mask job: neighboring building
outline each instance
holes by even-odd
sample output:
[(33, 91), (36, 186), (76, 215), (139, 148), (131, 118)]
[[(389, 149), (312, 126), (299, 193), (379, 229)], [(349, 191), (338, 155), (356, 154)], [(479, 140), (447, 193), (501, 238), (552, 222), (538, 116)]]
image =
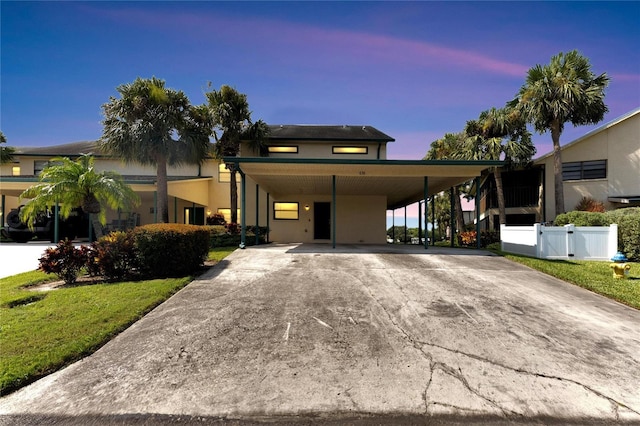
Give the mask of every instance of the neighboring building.
[[(169, 168), (168, 190), (171, 222), (204, 224), (206, 216), (221, 212), (228, 220), (230, 211), (229, 181), (230, 175), (224, 163), (234, 163), (238, 167), (239, 219), (244, 216), (246, 225), (269, 226), (269, 241), (286, 242), (317, 242), (386, 244), (386, 211), (414, 203), (457, 184), (479, 176), (483, 169), (502, 163), (487, 161), (456, 161), (386, 160), (387, 144), (395, 139), (369, 126), (274, 125), (267, 143), (270, 156), (261, 158), (243, 142), (239, 157), (226, 158), (222, 161), (210, 159), (200, 166)], [(113, 170), (121, 174), (142, 199), (142, 205), (133, 212), (107, 212), (108, 224), (115, 229), (125, 223), (146, 224), (158, 221), (155, 206), (155, 168), (126, 163), (99, 153), (95, 142), (81, 142), (73, 144), (35, 148), (16, 148), (14, 164), (2, 165), (0, 185), (3, 213), (17, 207), (19, 194), (37, 181), (37, 175), (53, 156), (73, 157), (83, 153), (94, 153), (97, 170)]]
[[(584, 196), (604, 203), (607, 210), (632, 206), (640, 206), (640, 107), (610, 122), (599, 127), (562, 147), (563, 174), (565, 205), (566, 211), (572, 211)], [(531, 168), (503, 172), (507, 225), (526, 225), (543, 222), (552, 222), (555, 218), (555, 203), (553, 153), (551, 152), (534, 160)], [(480, 207), (481, 229), (498, 229), (498, 210), (494, 179), (492, 174), (485, 174), (482, 179)]]
[[(590, 197), (605, 204), (607, 210), (631, 206), (640, 206), (640, 107), (606, 124), (563, 146), (562, 151), (565, 210), (572, 211), (582, 197)], [(535, 160), (534, 164), (540, 166), (545, 170), (544, 179), (544, 221), (553, 221), (555, 217), (555, 194), (553, 188), (554, 177), (553, 154), (549, 153)]]

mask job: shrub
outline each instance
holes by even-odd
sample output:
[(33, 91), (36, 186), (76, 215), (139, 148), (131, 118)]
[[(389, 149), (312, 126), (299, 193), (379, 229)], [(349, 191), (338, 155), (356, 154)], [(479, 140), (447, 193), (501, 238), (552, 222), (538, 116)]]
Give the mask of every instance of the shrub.
[(609, 226), (611, 223), (609, 217), (604, 213), (580, 211), (572, 211), (572, 212), (561, 214), (556, 217), (554, 224), (557, 226), (563, 226), (568, 224), (572, 224), (576, 226)]
[(132, 233), (138, 251), (140, 270), (144, 276), (152, 278), (179, 277), (195, 273), (204, 262), (207, 257), (210, 245), (208, 227), (204, 226), (173, 224), (153, 224), (135, 228)]
[(134, 277), (138, 270), (138, 260), (137, 251), (132, 233), (117, 231), (104, 236), (92, 244), (89, 250), (90, 254), (88, 261), (88, 270), (90, 274), (101, 275), (107, 281), (112, 282)]
[(226, 224), (226, 220), (224, 219), (224, 215), (218, 213), (214, 213), (206, 218), (206, 224), (209, 225), (224, 225)]
[[(497, 231), (489, 230), (484, 230), (486, 231), (481, 231), (480, 238), (481, 247), (486, 247), (489, 245), (500, 241), (499, 233)], [(476, 230), (472, 231), (466, 231), (459, 234), (458, 237), (459, 245), (466, 246), (476, 246), (477, 242), (476, 235)]]
[(471, 246), (476, 244), (476, 231), (467, 231), (459, 234), (459, 244), (463, 246)]
[(603, 202), (597, 201), (590, 197), (583, 197), (577, 204), (575, 208), (576, 211), (583, 211), (594, 212), (605, 213), (605, 206)]
[(618, 225), (618, 249), (623, 252), (628, 259), (634, 261), (640, 261), (640, 207), (619, 209), (607, 212), (606, 214), (610, 221)]
[(236, 223), (229, 223), (227, 224), (226, 225), (226, 230), (228, 234), (235, 235), (240, 233), (241, 229), (240, 225)]
[(87, 262), (87, 249), (83, 246), (79, 248), (74, 247), (71, 241), (67, 239), (59, 242), (56, 247), (48, 248), (45, 251), (43, 257), (39, 258), (39, 269), (48, 274), (52, 273), (57, 275), (61, 279), (68, 285), (75, 283), (81, 269)]

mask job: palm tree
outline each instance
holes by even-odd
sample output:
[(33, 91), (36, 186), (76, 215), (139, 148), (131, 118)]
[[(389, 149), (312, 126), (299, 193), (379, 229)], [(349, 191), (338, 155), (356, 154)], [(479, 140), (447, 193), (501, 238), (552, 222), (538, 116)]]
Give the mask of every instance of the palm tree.
[(209, 138), (211, 134), (213, 124), (208, 109), (205, 105), (193, 106), (183, 92), (167, 88), (164, 81), (154, 77), (150, 79), (137, 78), (133, 83), (120, 85), (117, 89), (121, 96), (120, 100), (112, 97), (102, 107), (105, 118), (103, 122), (104, 127), (99, 146), (104, 152), (120, 157), (123, 161), (155, 166), (157, 171), (157, 203), (161, 222), (169, 222), (167, 178), (167, 166), (186, 164), (201, 164), (210, 153), (211, 146)]
[(40, 183), (29, 188), (20, 195), (20, 199), (31, 199), (20, 211), (20, 219), (31, 226), (39, 214), (58, 204), (60, 205), (60, 216), (67, 219), (74, 208), (81, 207), (85, 213), (97, 214), (101, 223), (106, 225), (106, 217), (105, 206), (114, 209), (126, 209), (139, 204), (139, 198), (131, 188), (123, 181), (121, 176), (114, 172), (108, 171), (97, 172), (94, 167), (94, 158), (90, 155), (84, 154), (74, 161), (66, 157), (56, 157), (44, 168), (39, 176)]
[[(1, 147), (0, 145), (0, 164), (2, 164), (9, 163), (13, 161), (13, 158), (14, 148), (10, 147)], [(7, 142), (7, 141), (6, 137), (2, 131), (0, 131), (0, 144), (3, 144)]]
[[(464, 151), (466, 142), (466, 135), (463, 133), (446, 133), (443, 138), (437, 140), (431, 143), (429, 150), (424, 158), (426, 160), (460, 159), (460, 152)], [(464, 229), (464, 218), (460, 199), (461, 193), (467, 186), (467, 184), (459, 185), (453, 187), (454, 195), (454, 207), (456, 218), (456, 227), (461, 233)]]
[[(213, 90), (205, 94), (208, 100), (209, 106), (214, 123), (214, 135), (216, 140), (214, 152), (218, 158), (238, 156), (240, 149), (241, 141), (248, 141), (251, 148), (262, 156), (268, 155), (265, 142), (269, 132), (269, 128), (265, 122), (259, 120), (255, 123), (251, 123), (251, 115), (246, 95), (227, 85), (222, 85), (219, 91)], [(231, 223), (237, 223), (237, 204), (238, 196), (235, 164), (229, 163), (225, 165), (230, 172), (230, 197)]]
[(595, 124), (601, 121), (608, 109), (604, 102), (605, 90), (610, 80), (605, 72), (597, 76), (592, 72), (589, 60), (574, 50), (567, 53), (561, 53), (552, 57), (550, 63), (544, 66), (536, 65), (528, 71), (526, 81), (519, 91), (517, 98), (511, 102), (509, 106), (515, 106), (527, 122), (532, 123), (536, 131), (541, 134), (550, 130), (553, 143), (556, 215), (565, 212), (564, 203), (560, 138), (565, 122), (571, 122), (573, 126)]
[[(499, 109), (493, 108), (481, 113), (478, 119), (468, 121), (465, 128), (465, 133), (467, 137), (467, 142), (464, 149), (458, 152), (458, 158), (481, 160), (504, 160), (506, 169), (525, 165), (530, 162), (536, 150), (531, 140), (531, 135), (526, 128), (526, 124), (519, 114), (508, 108)], [(493, 172), (496, 184), (500, 224), (506, 224), (506, 210), (501, 171), (502, 167), (493, 167)]]

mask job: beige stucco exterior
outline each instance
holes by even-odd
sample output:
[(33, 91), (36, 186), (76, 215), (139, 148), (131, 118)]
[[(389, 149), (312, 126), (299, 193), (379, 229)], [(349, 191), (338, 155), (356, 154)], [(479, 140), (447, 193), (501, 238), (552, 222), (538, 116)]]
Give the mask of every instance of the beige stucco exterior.
[[(298, 140), (290, 138), (290, 133), (270, 141), (269, 146), (297, 147), (293, 153), (272, 152), (265, 161), (243, 143), (238, 156), (228, 160), (236, 161), (244, 177), (244, 198), (242, 190), (242, 179), (238, 178), (238, 223), (244, 215), (246, 226), (269, 226), (269, 240), (279, 242), (334, 242), (340, 244), (384, 244), (386, 240), (386, 210), (421, 200), (426, 189), (432, 194), (480, 174), (485, 164), (435, 164), (419, 161), (386, 161), (386, 144), (394, 139), (370, 127), (326, 126), (331, 128), (328, 138), (315, 140), (309, 137), (308, 129), (302, 128), (305, 138)], [(194, 208), (207, 216), (230, 208), (229, 174), (220, 160), (210, 159), (202, 164), (168, 168), (169, 222), (185, 223), (196, 215)], [(131, 216), (139, 226), (156, 222), (156, 167), (129, 163), (102, 155), (96, 155), (97, 171), (108, 170), (119, 172), (141, 198), (141, 205), (131, 212), (107, 211), (107, 224), (114, 227)], [(37, 182), (35, 164), (50, 160), (56, 147), (29, 149), (15, 155), (15, 163), (2, 166), (0, 184), (5, 213), (23, 203), (17, 198), (25, 189)], [(331, 214), (322, 220), (329, 220), (329, 237), (315, 238), (315, 225), (319, 218), (314, 207), (316, 203), (328, 203)], [(297, 203), (297, 217), (292, 220), (277, 219), (274, 208), (280, 202)], [(333, 136), (343, 131), (352, 138), (343, 140)], [(12, 166), (19, 166), (21, 176), (12, 176)], [(94, 147), (90, 142), (81, 142), (83, 149)], [(70, 152), (76, 144), (64, 145), (65, 152)], [(288, 164), (287, 159), (297, 159), (297, 164)], [(256, 164), (242, 162), (251, 159), (257, 160)], [(65, 155), (72, 157), (80, 152)], [(322, 132), (322, 126), (314, 126)]]
[[(623, 207), (627, 205), (624, 201), (628, 196), (636, 197), (640, 196), (640, 108), (639, 108), (605, 125), (562, 147), (562, 163), (606, 160), (606, 178), (598, 179), (568, 180), (564, 182), (565, 210), (572, 211), (582, 197), (590, 197), (605, 204), (606, 209), (613, 209)], [(555, 217), (555, 194), (553, 190), (554, 175), (553, 156), (551, 153), (538, 159), (533, 163), (544, 166), (546, 221), (552, 221)]]

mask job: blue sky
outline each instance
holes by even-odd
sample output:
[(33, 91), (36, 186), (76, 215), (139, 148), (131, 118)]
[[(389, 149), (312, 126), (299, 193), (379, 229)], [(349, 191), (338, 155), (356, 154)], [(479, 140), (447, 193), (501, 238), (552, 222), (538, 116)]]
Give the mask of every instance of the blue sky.
[[(255, 119), (261, 118), (271, 124), (368, 124), (397, 139), (389, 148), (389, 159), (419, 159), (427, 152), (430, 143), (447, 132), (461, 131), (466, 121), (477, 117), (482, 110), (500, 106), (513, 97), (523, 83), (527, 69), (537, 64), (546, 64), (557, 52), (577, 49), (590, 59), (595, 73), (607, 72), (613, 81), (607, 91), (608, 121), (640, 106), (640, 2), (159, 2), (1, 2), (1, 128), (12, 146), (42, 146), (99, 138), (102, 131), (101, 105), (117, 94), (115, 87), (139, 77), (155, 76), (166, 80), (167, 86), (184, 91), (193, 103), (203, 103), (207, 82), (217, 87), (228, 83), (247, 95)], [(561, 139), (565, 143), (592, 129), (568, 125)], [(534, 135), (539, 155), (550, 150), (550, 135)]]

